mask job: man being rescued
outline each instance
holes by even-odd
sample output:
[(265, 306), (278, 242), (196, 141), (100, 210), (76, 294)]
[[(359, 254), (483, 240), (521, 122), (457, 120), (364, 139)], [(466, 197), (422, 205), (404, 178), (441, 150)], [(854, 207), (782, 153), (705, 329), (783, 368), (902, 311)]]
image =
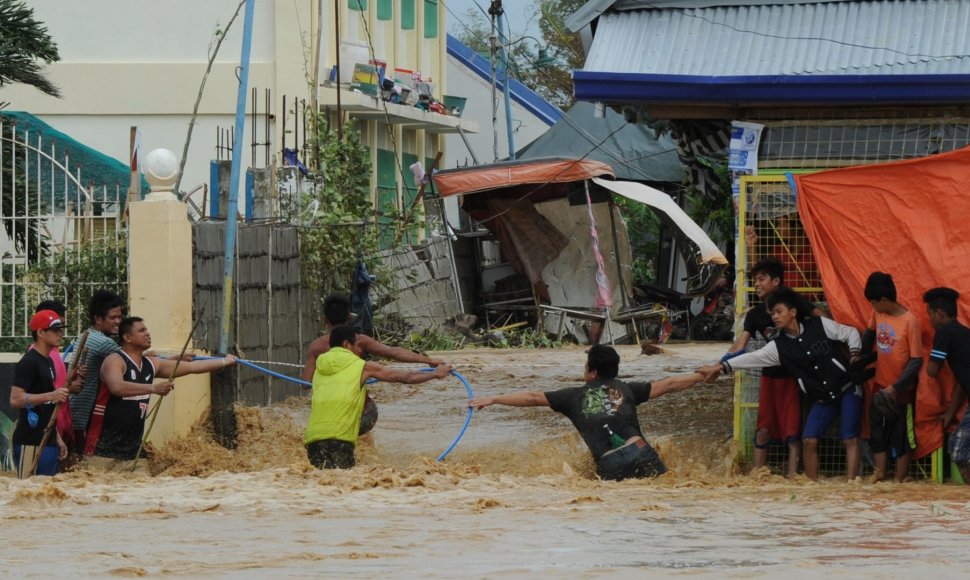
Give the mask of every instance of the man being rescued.
[(697, 372), (672, 376), (653, 382), (624, 382), (617, 379), (620, 357), (614, 348), (603, 345), (595, 345), (589, 349), (583, 377), (585, 385), (546, 392), (524, 392), (474, 398), (467, 404), (477, 410), (496, 404), (520, 407), (544, 406), (567, 416), (578, 430), (593, 456), (597, 466), (597, 475), (606, 480), (660, 476), (668, 470), (655, 450), (646, 442), (641, 431), (637, 414), (637, 405), (669, 393), (685, 390), (705, 377)]
[(417, 384), (447, 376), (453, 367), (441, 363), (431, 372), (390, 368), (361, 358), (362, 350), (358, 343), (356, 330), (347, 324), (331, 328), (329, 336), (329, 350), (317, 357), (312, 382), (311, 412), (304, 434), (304, 442), (310, 462), (319, 469), (349, 469), (355, 466), (355, 450), (359, 435), (361, 418), (366, 396), (366, 383), (371, 377), (386, 382)]

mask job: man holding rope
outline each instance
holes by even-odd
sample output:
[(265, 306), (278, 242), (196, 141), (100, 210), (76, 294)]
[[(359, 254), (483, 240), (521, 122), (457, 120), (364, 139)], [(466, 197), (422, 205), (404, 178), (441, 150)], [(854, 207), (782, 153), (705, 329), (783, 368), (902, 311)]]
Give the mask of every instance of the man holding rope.
[[(306, 363), (301, 377), (303, 381), (312, 382), (315, 370), (317, 358), (330, 350), (330, 333), (335, 326), (349, 324), (351, 319), (351, 300), (346, 294), (332, 293), (325, 298), (323, 311), (326, 334), (312, 341), (308, 348)], [(399, 362), (424, 364), (433, 367), (445, 364), (443, 360), (428, 357), (404, 348), (388, 346), (364, 334), (358, 334), (356, 344), (362, 356), (367, 355), (394, 360)], [(367, 394), (363, 411), (363, 416), (360, 425), (360, 435), (372, 430), (377, 420), (378, 414), (377, 406)]]
[(329, 347), (327, 352), (317, 357), (313, 381), (310, 417), (304, 435), (304, 442), (310, 462), (318, 469), (349, 469), (355, 466), (355, 450), (360, 430), (361, 416), (366, 395), (365, 383), (372, 377), (382, 381), (409, 384), (417, 384), (446, 376), (451, 373), (451, 365), (439, 364), (432, 373), (415, 370), (393, 369), (372, 361), (364, 361), (361, 357), (363, 350), (359, 344), (359, 336), (356, 330), (346, 324), (332, 328), (329, 335)]
[[(59, 460), (66, 458), (67, 448), (59, 432), (53, 444), (43, 445), (45, 429), (49, 423), (57, 405), (68, 399), (67, 389), (54, 389), (55, 369), (50, 353), (62, 343), (64, 332), (64, 320), (51, 310), (41, 310), (33, 315), (29, 323), (34, 340), (33, 347), (17, 362), (10, 398), (10, 406), (21, 411), (12, 437), (13, 457), (19, 478), (31, 477), (30, 469), (36, 464), (36, 474), (51, 476), (56, 474)], [(39, 453), (39, 460), (34, 460)]]
[[(234, 356), (187, 362), (174, 358), (164, 359), (144, 354), (151, 348), (151, 336), (143, 320), (137, 317), (128, 317), (119, 323), (121, 350), (106, 357), (100, 369), (101, 382), (85, 445), (85, 466), (104, 471), (130, 471), (142, 440), (151, 395), (167, 396), (174, 388), (174, 383), (167, 382), (153, 383), (157, 376), (168, 377), (175, 370), (175, 377), (216, 371), (237, 362)], [(146, 466), (139, 472), (148, 475)]]
[(583, 378), (586, 385), (546, 392), (523, 392), (473, 398), (468, 402), (469, 406), (479, 410), (495, 404), (519, 407), (548, 407), (568, 417), (577, 429), (592, 454), (597, 467), (597, 475), (605, 480), (654, 477), (665, 473), (667, 468), (652, 446), (643, 439), (636, 408), (640, 404), (667, 394), (684, 390), (705, 378), (698, 372), (676, 375), (652, 382), (624, 382), (617, 379), (620, 357), (614, 348), (604, 345), (596, 345), (588, 349)]
[[(346, 294), (335, 293), (327, 296), (324, 301), (324, 322), (326, 334), (312, 341), (307, 350), (307, 358), (301, 378), (306, 381), (311, 381), (315, 371), (317, 357), (325, 353), (331, 348), (329, 334), (335, 326), (349, 324), (351, 319), (350, 304), (350, 299)], [(361, 353), (406, 363), (414, 363), (423, 364), (434, 367), (444, 364), (442, 360), (429, 357), (404, 348), (388, 346), (364, 334), (358, 334), (356, 344)]]

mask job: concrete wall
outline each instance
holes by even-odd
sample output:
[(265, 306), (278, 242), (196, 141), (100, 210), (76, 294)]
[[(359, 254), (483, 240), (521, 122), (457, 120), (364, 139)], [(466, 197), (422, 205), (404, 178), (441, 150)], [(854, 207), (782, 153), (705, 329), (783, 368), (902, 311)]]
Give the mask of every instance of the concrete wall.
[[(238, 345), (238, 355), (249, 360), (272, 361), (279, 364), (262, 364), (271, 370), (290, 376), (298, 376), (306, 347), (310, 341), (318, 336), (320, 328), (319, 297), (309, 295), (301, 290), (298, 236), (297, 228), (285, 226), (256, 226), (242, 225), (237, 233), (238, 255), (236, 274), (233, 318), (230, 330), (230, 344)], [(218, 349), (224, 268), (224, 253), (225, 225), (220, 223), (199, 223), (193, 227), (194, 301), (202, 319), (199, 346), (208, 350)], [(232, 399), (242, 404), (255, 405), (269, 404), (305, 391), (301, 386), (241, 366), (237, 370)]]

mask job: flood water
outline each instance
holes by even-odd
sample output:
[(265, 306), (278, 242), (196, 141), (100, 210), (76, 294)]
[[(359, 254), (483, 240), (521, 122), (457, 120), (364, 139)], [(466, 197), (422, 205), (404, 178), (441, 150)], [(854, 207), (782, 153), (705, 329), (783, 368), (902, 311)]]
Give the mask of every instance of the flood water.
[[(433, 461), (456, 436), (465, 415), (465, 389), (455, 378), (416, 386), (380, 385), (370, 390), (380, 405), (380, 421), (358, 448), (358, 467), (348, 471), (316, 471), (307, 463), (300, 439), (310, 401), (298, 396), (268, 409), (239, 409), (240, 447), (232, 453), (214, 444), (202, 429), (160, 451), (150, 462), (155, 477), (78, 473), (19, 481), (7, 474), (0, 476), (0, 560), (19, 577), (98, 576), (144, 576), (261, 578), (310, 576), (417, 577), (778, 577), (965, 577), (970, 556), (970, 487), (921, 483), (867, 485), (831, 479), (820, 482), (790, 481), (768, 473), (739, 474), (731, 441), (732, 387), (729, 381), (703, 385), (641, 406), (641, 423), (672, 472), (656, 480), (597, 482), (589, 455), (569, 421), (547, 409), (492, 407), (476, 413), (465, 437), (443, 463)], [(557, 350), (472, 350), (440, 354), (468, 378), (477, 395), (579, 385), (585, 355), (580, 347)], [(621, 347), (621, 378), (649, 379), (690, 370), (721, 355), (725, 345), (665, 345), (665, 355), (641, 357), (637, 347)]]

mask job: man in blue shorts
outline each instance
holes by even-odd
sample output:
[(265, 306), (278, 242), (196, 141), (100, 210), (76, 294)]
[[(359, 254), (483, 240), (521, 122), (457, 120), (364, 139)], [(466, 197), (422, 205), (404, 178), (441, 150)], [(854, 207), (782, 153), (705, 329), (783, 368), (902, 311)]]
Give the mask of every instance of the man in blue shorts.
[[(927, 374), (931, 377), (937, 377), (944, 363), (948, 363), (957, 381), (962, 388), (955, 388), (951, 402), (947, 410), (940, 418), (943, 428), (947, 428), (964, 402), (970, 395), (970, 329), (957, 321), (957, 301), (960, 293), (950, 288), (942, 287), (929, 290), (924, 295), (931, 324), (936, 331), (927, 369)], [(948, 450), (952, 461), (956, 464), (965, 483), (970, 483), (970, 413), (965, 412), (957, 429), (950, 437)]]
[(584, 374), (585, 385), (546, 392), (524, 392), (474, 398), (467, 404), (477, 410), (496, 404), (520, 407), (544, 406), (567, 416), (578, 430), (592, 454), (597, 466), (597, 473), (603, 480), (617, 480), (658, 476), (666, 472), (666, 467), (654, 449), (644, 440), (637, 415), (637, 405), (672, 392), (683, 391), (704, 378), (700, 373), (681, 374), (650, 383), (644, 382), (624, 382), (616, 379), (620, 360), (618, 353), (610, 346), (596, 345), (589, 349)]
[(851, 481), (858, 477), (860, 462), (858, 439), (861, 428), (862, 390), (850, 377), (850, 359), (844, 355), (842, 344), (848, 345), (852, 362), (858, 359), (862, 340), (856, 329), (821, 317), (801, 317), (797, 308), (802, 299), (791, 288), (780, 288), (765, 299), (774, 323), (781, 332), (775, 339), (759, 350), (741, 355), (724, 362), (715, 363), (697, 369), (710, 379), (723, 372), (729, 373), (736, 369), (756, 369), (781, 365), (795, 378), (801, 390), (812, 402), (803, 431), (803, 458), (805, 475), (812, 480), (818, 480), (819, 463), (818, 444), (825, 430), (840, 416), (840, 433), (845, 448), (847, 478)]

